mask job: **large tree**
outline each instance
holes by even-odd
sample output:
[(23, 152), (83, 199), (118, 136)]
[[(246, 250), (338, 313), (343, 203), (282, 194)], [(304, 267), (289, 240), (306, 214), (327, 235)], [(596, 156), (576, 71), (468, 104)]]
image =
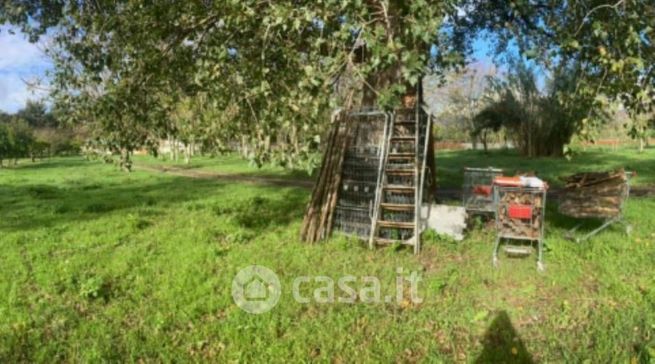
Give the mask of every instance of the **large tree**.
[[(232, 118), (212, 120), (204, 128), (216, 129), (217, 122), (227, 138), (243, 137), (258, 160), (305, 157), (317, 146), (328, 120), (327, 111), (335, 107), (363, 104), (391, 107), (398, 104), (399, 97), (418, 82), (429, 64), (438, 72), (463, 62), (462, 45), (452, 32), (444, 31), (444, 22), (456, 12), (455, 1), (397, 0), (345, 1), (340, 0), (306, 1), (158, 1), (154, 2), (97, 0), (92, 2), (24, 0), (5, 2), (0, 18), (21, 25), (34, 39), (53, 27), (56, 47), (50, 51), (56, 62), (53, 80), (56, 100), (68, 108), (67, 114), (101, 126), (103, 141), (114, 150), (130, 150), (139, 145), (154, 146), (159, 139), (178, 132), (177, 124), (167, 119), (178, 102), (202, 94), (209, 108), (232, 113)], [(431, 58), (429, 50), (434, 44), (437, 51)]]
[[(160, 139), (179, 134), (179, 123), (171, 119), (180, 102), (203, 95), (203, 109), (209, 116), (224, 113), (230, 117), (204, 118), (196, 127), (224, 139), (222, 144), (238, 140), (255, 160), (291, 162), (310, 156), (316, 149), (327, 124), (329, 108), (374, 103), (385, 108), (396, 105), (400, 95), (417, 82), (427, 68), (438, 73), (464, 62), (465, 44), (483, 32), (497, 42), (499, 53), (515, 48), (553, 73), (574, 69), (577, 79), (574, 91), (556, 95), (563, 104), (603, 104), (606, 99), (620, 99), (633, 115), (652, 110), (655, 75), (655, 49), (653, 41), (655, 6), (651, 0), (601, 0), (579, 1), (553, 0), (454, 0), (438, 1), (416, 0), (318, 0), (296, 1), (226, 0), (176, 1), (96, 0), (87, 2), (58, 0), (4, 0), (0, 12), (0, 21), (17, 24), (34, 39), (48, 33), (55, 46), (49, 50), (56, 64), (52, 80), (55, 100), (70, 118), (97, 126), (99, 142), (127, 157), (134, 148), (146, 145), (154, 149)], [(591, 121), (584, 117), (576, 122), (582, 130)], [(434, 57), (427, 51), (434, 45)]]
[[(575, 88), (557, 95), (564, 104), (595, 104), (600, 107), (606, 106), (608, 101), (617, 100), (623, 103), (632, 115), (650, 111), (655, 105), (655, 3), (651, 0), (600, 0), (578, 1), (556, 0), (493, 0), (487, 1), (467, 0), (460, 3), (462, 10), (454, 20), (457, 24), (456, 29), (464, 35), (477, 36), (482, 33), (495, 42), (497, 55), (502, 55), (517, 51), (523, 56), (533, 60), (552, 74), (560, 74), (564, 71), (575, 74)], [(583, 130), (592, 123), (589, 118), (581, 117), (577, 124)]]

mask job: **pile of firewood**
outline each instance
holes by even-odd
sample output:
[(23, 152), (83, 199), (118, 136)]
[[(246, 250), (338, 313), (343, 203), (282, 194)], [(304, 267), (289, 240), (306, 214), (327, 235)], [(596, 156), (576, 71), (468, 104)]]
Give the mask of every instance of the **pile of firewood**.
[(327, 140), (327, 144), (318, 178), (313, 190), (311, 199), (307, 207), (301, 230), (301, 239), (306, 242), (315, 243), (330, 235), (333, 215), (337, 201), (338, 192), (341, 181), (341, 172), (352, 126), (344, 113), (333, 114), (333, 123)]
[[(519, 191), (500, 192), (500, 200), (498, 206), (498, 228), (501, 235), (507, 237), (515, 237), (535, 239), (540, 238), (543, 220), (544, 206), (543, 196), (542, 192), (534, 191)], [(521, 218), (512, 218), (510, 212), (511, 209), (523, 209), (530, 212), (528, 216), (524, 216)]]
[(565, 188), (560, 197), (559, 210), (562, 214), (578, 218), (609, 218), (618, 216), (621, 212), (621, 205), (627, 194), (628, 186), (626, 172), (622, 169), (615, 171), (588, 173), (581, 173), (562, 178), (565, 183)]

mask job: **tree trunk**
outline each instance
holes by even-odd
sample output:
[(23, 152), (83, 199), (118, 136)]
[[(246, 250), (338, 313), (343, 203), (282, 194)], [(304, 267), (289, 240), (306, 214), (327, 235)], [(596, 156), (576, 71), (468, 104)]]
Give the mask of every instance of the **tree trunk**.
[(478, 149), (477, 147), (479, 139), (479, 138), (476, 134), (472, 133), (470, 134), (471, 148), (472, 150), (476, 150)]
[(185, 164), (190, 164), (191, 156), (191, 149), (190, 144), (186, 144), (185, 147), (185, 157)]
[(131, 150), (127, 149), (128, 148), (123, 148), (122, 150), (121, 148), (120, 165), (121, 169), (126, 172), (131, 172), (132, 165), (131, 154), (132, 154)]
[[(332, 214), (337, 201), (343, 162), (352, 130), (352, 123), (348, 118), (348, 114), (353, 108), (350, 104), (352, 93), (344, 104), (342, 112), (333, 114), (331, 129), (326, 139), (326, 147), (316, 183), (313, 190), (311, 200), (307, 208), (301, 231), (301, 238), (307, 242), (315, 242), (328, 236), (331, 230)], [(379, 109), (378, 97), (382, 91), (388, 90), (391, 85), (403, 84), (400, 63), (368, 75), (361, 82), (361, 98), (359, 104), (353, 109)], [(387, 8), (382, 5), (384, 13), (388, 13), (385, 23), (381, 21), (376, 25), (384, 27), (388, 33), (389, 39), (403, 31), (405, 27), (410, 25), (400, 23), (401, 16), (396, 16), (406, 4), (401, 1), (386, 2)], [(353, 63), (366, 63), (368, 56), (366, 46), (364, 45), (351, 52)], [(414, 95), (416, 88), (405, 83), (406, 91)], [(379, 4), (371, 5), (377, 12)], [(398, 59), (402, 58), (401, 51), (397, 52)], [(405, 47), (417, 47), (412, 44), (406, 44)], [(427, 44), (423, 50), (428, 53)], [(371, 24), (372, 28), (377, 24)]]
[(170, 136), (168, 136), (167, 138), (167, 142), (169, 147), (168, 155), (169, 153), (169, 158), (172, 162), (174, 159), (173, 142), (173, 138)]

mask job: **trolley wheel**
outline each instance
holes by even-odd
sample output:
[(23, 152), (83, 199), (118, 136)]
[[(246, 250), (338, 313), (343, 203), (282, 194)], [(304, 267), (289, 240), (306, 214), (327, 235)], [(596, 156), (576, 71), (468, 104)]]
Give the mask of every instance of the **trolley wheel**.
[(537, 270), (540, 272), (544, 272), (545, 270), (545, 266), (543, 262), (537, 262)]
[(494, 268), (498, 268), (499, 266), (499, 262), (498, 257), (494, 256), (492, 260), (492, 264)]
[(627, 236), (631, 235), (633, 229), (632, 225), (626, 225), (625, 228), (625, 232)]

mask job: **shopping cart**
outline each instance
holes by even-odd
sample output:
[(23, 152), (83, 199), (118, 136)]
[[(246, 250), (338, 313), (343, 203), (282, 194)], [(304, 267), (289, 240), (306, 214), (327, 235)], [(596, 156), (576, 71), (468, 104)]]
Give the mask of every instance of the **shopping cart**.
[(464, 181), (462, 197), (462, 201), (463, 205), (469, 214), (493, 214), (495, 210), (493, 196), (493, 189), (492, 187), (494, 178), (503, 174), (503, 170), (490, 167), (486, 168), (464, 168)]
[[(624, 219), (624, 208), (630, 194), (630, 181), (637, 173), (620, 170), (613, 177), (585, 186), (578, 186), (564, 189), (559, 199), (559, 212), (567, 216), (580, 219), (597, 219), (603, 221), (600, 226), (581, 237), (576, 237), (575, 233), (583, 224), (579, 224), (565, 234), (567, 238), (578, 243), (585, 241), (612, 225), (618, 223), (624, 225), (626, 234), (630, 235), (632, 228)], [(600, 172), (595, 175), (603, 175), (611, 172)]]
[(536, 241), (537, 249), (537, 267), (539, 271), (544, 271), (543, 256), (545, 211), (546, 205), (547, 185), (543, 184), (539, 187), (530, 187), (518, 177), (514, 178), (499, 177), (494, 180), (494, 198), (497, 236), (493, 252), (493, 265), (498, 267), (498, 252), (502, 241), (506, 240), (527, 242), (528, 244), (507, 245), (503, 248), (507, 255), (514, 256), (530, 255), (533, 251), (533, 245)]

